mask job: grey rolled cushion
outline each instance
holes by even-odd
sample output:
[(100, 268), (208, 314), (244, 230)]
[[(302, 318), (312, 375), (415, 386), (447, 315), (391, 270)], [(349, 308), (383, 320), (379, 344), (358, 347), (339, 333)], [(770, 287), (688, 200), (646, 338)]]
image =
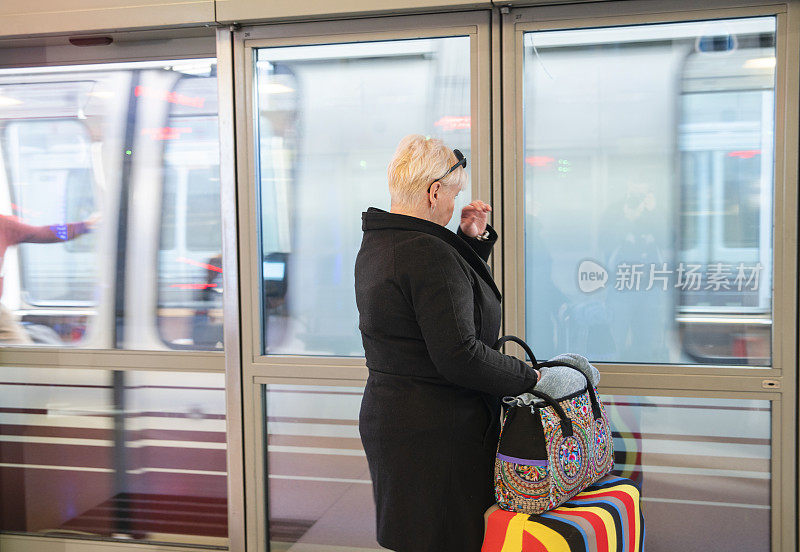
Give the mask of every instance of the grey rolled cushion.
[[(574, 369), (566, 366), (548, 366), (540, 369), (541, 377), (534, 387), (535, 390), (546, 393), (557, 400), (583, 390), (586, 384), (586, 378), (580, 373)], [(592, 385), (596, 386), (600, 379), (600, 373), (585, 357), (572, 353), (564, 353), (551, 358), (550, 361), (565, 361), (576, 367), (587, 376)], [(507, 397), (502, 400), (507, 404), (514, 404), (518, 406), (534, 404), (538, 406), (544, 404), (543, 400), (529, 393), (523, 393), (515, 397)]]

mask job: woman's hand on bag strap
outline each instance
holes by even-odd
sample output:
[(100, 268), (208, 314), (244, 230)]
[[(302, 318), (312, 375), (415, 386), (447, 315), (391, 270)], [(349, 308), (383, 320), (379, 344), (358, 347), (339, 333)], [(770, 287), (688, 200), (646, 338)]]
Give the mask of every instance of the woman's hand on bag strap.
[[(493, 346), (493, 349), (498, 350), (508, 341), (512, 341), (517, 343), (525, 350), (533, 365), (537, 365), (537, 361), (532, 351), (525, 341), (516, 336), (510, 335), (500, 337)], [(539, 370), (532, 366), (533, 371), (536, 376), (536, 380), (532, 388), (541, 380), (541, 374)]]

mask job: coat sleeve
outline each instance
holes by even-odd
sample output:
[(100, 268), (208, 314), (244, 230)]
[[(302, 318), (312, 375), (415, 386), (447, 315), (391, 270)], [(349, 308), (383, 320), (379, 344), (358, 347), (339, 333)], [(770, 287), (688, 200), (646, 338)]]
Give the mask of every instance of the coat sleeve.
[(487, 240), (483, 241), (466, 235), (459, 226), (456, 233), (460, 237), (472, 247), (486, 263), (498, 238), (496, 231), (488, 223), (486, 228), (489, 232), (489, 236)]
[(473, 290), (469, 277), (450, 251), (429, 244), (408, 255), (399, 255), (395, 266), (401, 266), (409, 291), (409, 298), (429, 354), (438, 372), (447, 380), (457, 385), (498, 396), (520, 394), (537, 383), (536, 374), (530, 366), (518, 359), (495, 350), (478, 339), (476, 335)]

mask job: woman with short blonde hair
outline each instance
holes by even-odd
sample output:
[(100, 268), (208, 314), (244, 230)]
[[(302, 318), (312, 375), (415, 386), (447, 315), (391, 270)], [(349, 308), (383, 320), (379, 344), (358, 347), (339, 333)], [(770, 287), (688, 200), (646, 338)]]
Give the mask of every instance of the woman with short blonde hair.
[(525, 392), (538, 381), (538, 373), (520, 360), (494, 350), (501, 322), (500, 294), (486, 262), (498, 237), (486, 220), (491, 207), (478, 199), (463, 208), (457, 234), (445, 228), (453, 214), (455, 198), (467, 183), (466, 157), (435, 139), (413, 134), (401, 140), (387, 170), (392, 207), (389, 212), (372, 207), (362, 214), (363, 239), (355, 264), (355, 287), (361, 335), (369, 374), (361, 405), (359, 428), (371, 475), (376, 509), (378, 543), (396, 552), (480, 552), (483, 536), (483, 512), (494, 502), (492, 476), (499, 429), (500, 397)]
[[(441, 140), (412, 133), (401, 140), (388, 167), (388, 184), (393, 206), (403, 209), (413, 208), (415, 204), (425, 200), (421, 192), (427, 189), (438, 176), (444, 174), (448, 168), (458, 161), (453, 151), (446, 147)], [(439, 181), (442, 186), (454, 186), (461, 190), (467, 185), (467, 174), (465, 170), (451, 172)]]

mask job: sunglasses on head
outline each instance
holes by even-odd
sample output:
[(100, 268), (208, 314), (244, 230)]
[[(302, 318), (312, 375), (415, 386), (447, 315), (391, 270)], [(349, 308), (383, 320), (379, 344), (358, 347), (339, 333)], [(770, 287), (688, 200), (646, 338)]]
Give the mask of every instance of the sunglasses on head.
[(457, 162), (451, 167), (450, 167), (446, 173), (432, 182), (428, 189), (429, 194), (433, 183), (437, 182), (444, 178), (448, 175), (458, 167), (461, 166), (465, 169), (467, 165), (467, 161), (463, 154), (458, 149), (454, 149), (453, 152), (457, 158)]

